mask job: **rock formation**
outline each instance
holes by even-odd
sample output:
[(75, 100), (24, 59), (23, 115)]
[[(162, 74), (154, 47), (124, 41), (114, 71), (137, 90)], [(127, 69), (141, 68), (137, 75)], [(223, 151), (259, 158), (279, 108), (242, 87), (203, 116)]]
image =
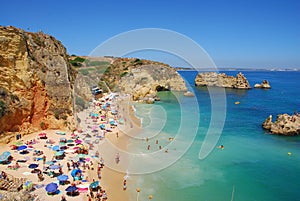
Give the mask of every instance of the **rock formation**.
[(7, 132), (17, 132), (21, 130), (29, 132), (50, 128), (54, 129), (70, 127), (72, 122), (70, 117), (73, 113), (72, 100), (72, 87), (76, 74), (69, 64), (65, 48), (61, 43), (53, 37), (45, 34), (41, 32), (37, 33), (31, 33), (12, 27), (0, 27), (0, 115), (0, 133)]
[(264, 81), (260, 84), (258, 84), (258, 83), (254, 85), (254, 88), (259, 88), (270, 89), (271, 87), (268, 81), (266, 80), (262, 80)]
[(245, 76), (241, 73), (238, 73), (236, 77), (232, 76), (229, 76), (224, 73), (221, 73), (219, 74), (215, 72), (207, 72), (205, 73), (200, 73), (196, 76), (195, 81), (195, 85), (197, 86), (201, 86), (220, 87), (228, 88), (243, 89), (250, 89), (251, 87), (248, 81)]
[(117, 59), (109, 68), (104, 76), (104, 80), (107, 82), (111, 89), (115, 91), (119, 91), (123, 93), (131, 94), (134, 101), (140, 101), (148, 103), (152, 103), (160, 98), (156, 96), (158, 91), (180, 91), (184, 92), (188, 90), (186, 87), (185, 82), (179, 74), (175, 69), (165, 64), (146, 60), (132, 59), (128, 59)]
[(287, 114), (278, 114), (277, 117), (276, 121), (273, 124), (272, 119), (272, 115), (271, 115), (263, 122), (262, 127), (267, 130), (271, 132), (272, 134), (287, 135), (289, 136), (298, 135), (300, 134), (300, 114), (289, 115)]

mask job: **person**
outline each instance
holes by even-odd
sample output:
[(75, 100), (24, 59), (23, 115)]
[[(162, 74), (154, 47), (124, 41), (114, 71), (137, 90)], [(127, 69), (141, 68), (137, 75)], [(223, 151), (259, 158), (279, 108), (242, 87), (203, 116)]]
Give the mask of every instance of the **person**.
[(147, 148), (147, 150), (150, 150), (150, 145), (148, 145)]
[(61, 201), (67, 201), (65, 196), (63, 194), (61, 197)]
[(102, 169), (104, 166), (104, 160), (101, 156), (100, 163)]
[(118, 139), (119, 135), (118, 132), (116, 132), (116, 136)]
[(156, 140), (156, 144), (158, 144), (158, 140)]
[(44, 154), (43, 159), (43, 163), (45, 166), (46, 160), (46, 156)]
[(120, 156), (118, 152), (115, 157), (115, 161), (117, 165), (120, 161)]
[(98, 179), (101, 179), (101, 170), (98, 170), (97, 173)]
[(127, 188), (127, 184), (125, 183), (127, 183), (126, 179), (124, 179), (123, 184), (123, 190), (125, 191)]
[(68, 163), (67, 161), (67, 167), (69, 172), (71, 170), (70, 165), (69, 161)]
[(221, 145), (217, 147), (220, 149), (224, 149), (224, 147), (225, 146)]

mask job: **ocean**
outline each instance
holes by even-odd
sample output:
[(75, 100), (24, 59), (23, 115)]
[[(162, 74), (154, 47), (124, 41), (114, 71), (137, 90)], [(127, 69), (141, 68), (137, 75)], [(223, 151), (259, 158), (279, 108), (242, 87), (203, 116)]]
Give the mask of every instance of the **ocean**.
[[(131, 200), (150, 200), (148, 195), (152, 195), (152, 200), (159, 201), (290, 201), (300, 200), (300, 136), (293, 137), (272, 135), (262, 129), (261, 124), (271, 113), (274, 118), (280, 113), (292, 113), (300, 110), (300, 71), (242, 71), (253, 88), (255, 83), (261, 83), (265, 78), (269, 81), (272, 88), (268, 90), (262, 89), (241, 90), (231, 89), (226, 89), (225, 102), (226, 109), (224, 127), (219, 136), (213, 127), (219, 123), (217, 122), (211, 125), (212, 107), (212, 99), (206, 87), (194, 87), (194, 79), (197, 73), (196, 71), (178, 71), (190, 85), (189, 89), (194, 92), (195, 98), (185, 97), (181, 94), (166, 92), (158, 92), (162, 100), (152, 105), (142, 104), (135, 104), (136, 115), (141, 118), (144, 131), (135, 139), (130, 140), (128, 147), (131, 152), (153, 160), (153, 165), (147, 161), (140, 160), (140, 164), (132, 163), (132, 165), (139, 165), (144, 172), (133, 172), (128, 179), (128, 183)], [(199, 152), (206, 141), (207, 132), (211, 126), (212, 133), (218, 140), (212, 150), (205, 158), (199, 157)], [(226, 71), (227, 75), (237, 75), (237, 71)], [(216, 148), (220, 145), (224, 145), (224, 149)], [(141, 188), (139, 193), (134, 189)], [(293, 153), (289, 157), (288, 152)], [(148, 141), (144, 139), (149, 136)], [(239, 104), (235, 104), (238, 100)]]

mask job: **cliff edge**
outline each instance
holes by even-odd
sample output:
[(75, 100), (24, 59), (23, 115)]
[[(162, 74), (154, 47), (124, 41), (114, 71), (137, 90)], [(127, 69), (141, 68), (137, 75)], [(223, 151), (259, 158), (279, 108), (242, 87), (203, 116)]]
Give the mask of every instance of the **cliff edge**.
[(44, 129), (50, 129), (71, 128), (73, 123), (72, 88), (75, 79), (76, 73), (69, 64), (65, 48), (61, 43), (53, 37), (40, 32), (36, 33), (26, 32), (17, 28), (0, 26), (0, 133), (11, 132), (32, 132)]

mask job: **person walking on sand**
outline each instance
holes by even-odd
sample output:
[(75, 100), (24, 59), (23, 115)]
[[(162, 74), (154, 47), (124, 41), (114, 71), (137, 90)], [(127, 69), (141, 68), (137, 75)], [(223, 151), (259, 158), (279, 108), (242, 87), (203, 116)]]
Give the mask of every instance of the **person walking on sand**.
[(120, 161), (120, 156), (118, 152), (115, 157), (115, 161), (117, 165)]
[(126, 179), (124, 179), (123, 184), (123, 190), (125, 191), (127, 188), (127, 183)]

